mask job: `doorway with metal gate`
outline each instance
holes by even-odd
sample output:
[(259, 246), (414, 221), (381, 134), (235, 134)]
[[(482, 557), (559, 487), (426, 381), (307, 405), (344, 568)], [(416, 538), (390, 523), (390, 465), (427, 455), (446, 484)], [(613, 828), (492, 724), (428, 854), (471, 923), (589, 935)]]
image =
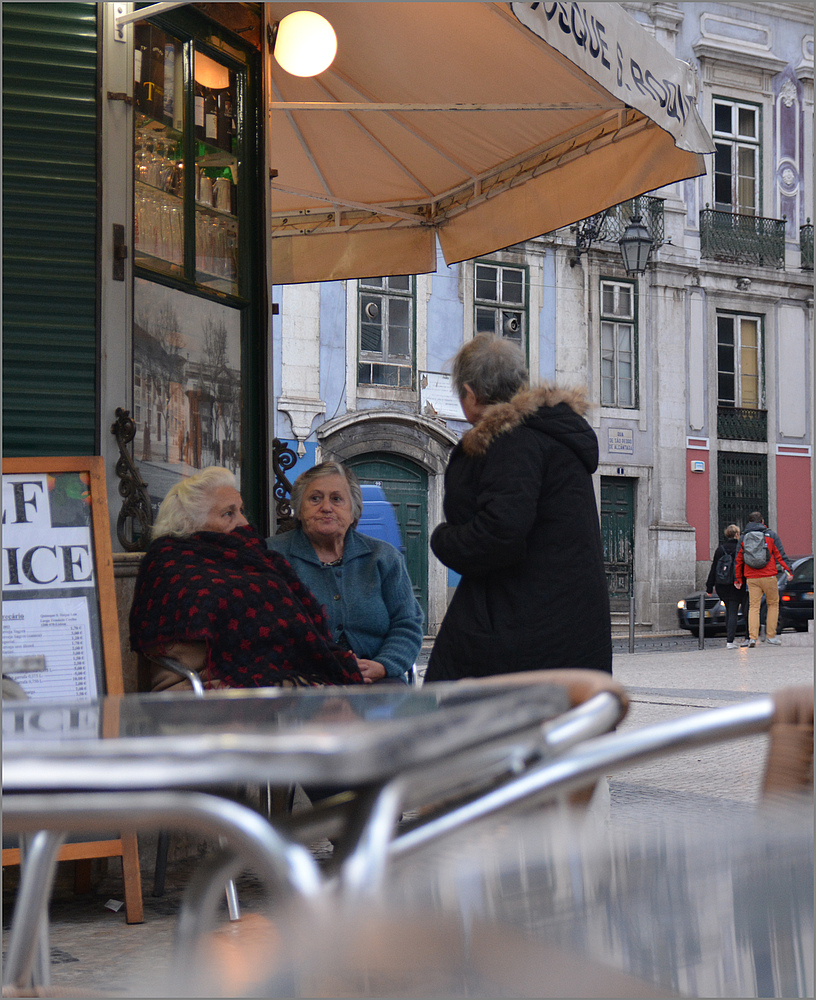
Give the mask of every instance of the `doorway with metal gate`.
[(362, 483), (380, 485), (390, 503), (394, 506), (403, 542), (407, 567), (415, 595), (423, 611), (426, 624), (428, 620), (428, 530), (427, 501), (428, 477), (427, 472), (409, 460), (397, 455), (379, 452), (360, 455), (346, 460), (345, 464), (352, 468)]
[(628, 611), (630, 591), (633, 585), (634, 557), (635, 479), (619, 477), (601, 477), (601, 529), (611, 611)]

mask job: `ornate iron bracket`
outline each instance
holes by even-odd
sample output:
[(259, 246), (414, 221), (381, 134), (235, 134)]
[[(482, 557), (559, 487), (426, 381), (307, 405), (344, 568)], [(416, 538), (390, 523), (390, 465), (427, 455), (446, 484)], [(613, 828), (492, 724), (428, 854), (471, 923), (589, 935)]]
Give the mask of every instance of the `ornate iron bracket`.
[[(150, 538), (150, 528), (153, 522), (151, 505), (146, 489), (147, 485), (142, 479), (126, 447), (134, 439), (137, 427), (128, 410), (117, 408), (115, 412), (116, 420), (111, 427), (111, 432), (116, 438), (120, 453), (115, 467), (115, 471), (120, 480), (118, 490), (124, 501), (117, 517), (117, 538), (126, 552), (146, 551)], [(125, 530), (128, 519), (135, 519), (138, 523), (140, 534), (139, 541), (134, 541), (128, 538)]]
[(575, 233), (576, 241), (574, 254), (570, 259), (570, 266), (573, 267), (580, 262), (581, 255), (589, 250), (593, 242), (599, 238), (605, 222), (608, 210), (581, 220), (571, 227), (570, 231)]
[(273, 492), (275, 501), (276, 533), (289, 530), (295, 526), (290, 500), (291, 496), (292, 485), (284, 471), (290, 469), (297, 463), (297, 454), (280, 439), (274, 438), (273, 443), (272, 455), (274, 478)]

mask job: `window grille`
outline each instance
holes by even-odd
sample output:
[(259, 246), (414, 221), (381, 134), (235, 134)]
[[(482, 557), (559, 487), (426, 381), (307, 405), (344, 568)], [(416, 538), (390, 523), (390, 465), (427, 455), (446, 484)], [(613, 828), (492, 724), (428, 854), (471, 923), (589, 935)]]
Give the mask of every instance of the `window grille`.
[(729, 452), (718, 452), (718, 524), (720, 536), (727, 525), (735, 522), (742, 530), (748, 522), (750, 513), (757, 509), (767, 517), (768, 503), (767, 456), (761, 455)]

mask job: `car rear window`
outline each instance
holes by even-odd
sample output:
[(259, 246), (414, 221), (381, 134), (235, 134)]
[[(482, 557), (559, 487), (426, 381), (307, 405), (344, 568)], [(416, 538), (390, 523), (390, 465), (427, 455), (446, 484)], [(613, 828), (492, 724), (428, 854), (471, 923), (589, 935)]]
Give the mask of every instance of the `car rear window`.
[(813, 558), (811, 557), (803, 562), (794, 569), (792, 582), (799, 583), (813, 583)]

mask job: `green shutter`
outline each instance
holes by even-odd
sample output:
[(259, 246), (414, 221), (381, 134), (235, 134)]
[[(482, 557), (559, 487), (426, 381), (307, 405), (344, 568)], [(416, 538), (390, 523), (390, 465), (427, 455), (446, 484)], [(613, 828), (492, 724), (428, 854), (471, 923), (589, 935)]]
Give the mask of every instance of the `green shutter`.
[(7, 3), (2, 4), (3, 58), (3, 448), (5, 456), (93, 454), (97, 452), (97, 123), (98, 89), (97, 6), (92, 3)]

